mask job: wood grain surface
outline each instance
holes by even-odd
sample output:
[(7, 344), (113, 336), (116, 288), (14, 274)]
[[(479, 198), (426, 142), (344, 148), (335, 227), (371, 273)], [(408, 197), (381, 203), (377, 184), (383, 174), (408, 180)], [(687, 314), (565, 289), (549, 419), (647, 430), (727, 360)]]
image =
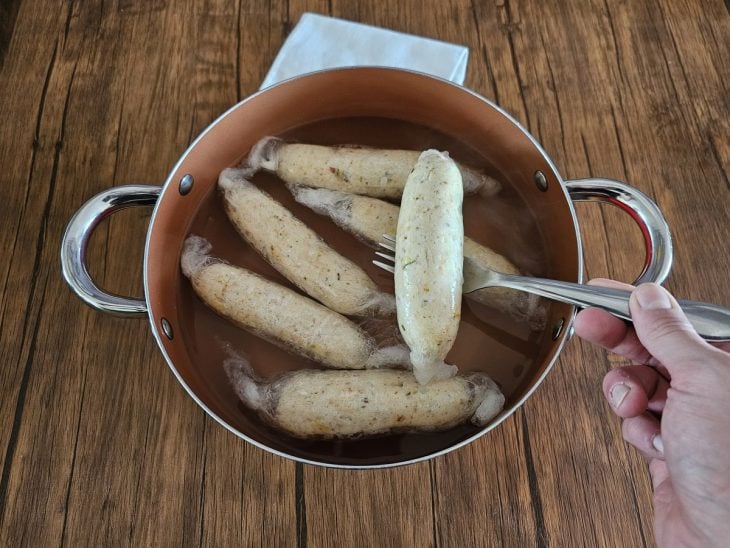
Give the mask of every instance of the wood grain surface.
[[(307, 10), (467, 45), (471, 49), (466, 85), (501, 105), (527, 126), (547, 150), (566, 178), (601, 176), (628, 181), (656, 199), (673, 229), (677, 259), (667, 287), (682, 296), (730, 305), (728, 248), (730, 25), (727, 8), (720, 0), (572, 0), (405, 0), (401, 2), (341, 0), (125, 0), (109, 1), (11, 0), (0, 5), (0, 453), (0, 546), (235, 546), (653, 546), (651, 488), (643, 459), (622, 441), (620, 427), (600, 394), (602, 374), (622, 361), (577, 340), (571, 341), (547, 380), (519, 412), (478, 442), (430, 462), (386, 471), (352, 472), (299, 465), (252, 447), (217, 425), (189, 398), (168, 369), (144, 320), (123, 320), (92, 311), (71, 294), (59, 274), (59, 242), (68, 219), (87, 198), (108, 187), (133, 182), (160, 183), (191, 140), (227, 107), (256, 90), (287, 34)], [(630, 280), (638, 274), (643, 252), (638, 230), (620, 212), (592, 205), (579, 206), (588, 275)], [(141, 256), (149, 212), (135, 210), (117, 215), (97, 229), (89, 258), (101, 286), (122, 294), (141, 295)]]

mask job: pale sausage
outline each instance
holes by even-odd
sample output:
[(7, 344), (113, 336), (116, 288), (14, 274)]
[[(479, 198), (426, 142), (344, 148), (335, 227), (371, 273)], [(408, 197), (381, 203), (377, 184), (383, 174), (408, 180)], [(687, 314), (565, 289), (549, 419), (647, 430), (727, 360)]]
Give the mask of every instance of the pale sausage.
[(445, 430), (469, 421), (478, 426), (483, 426), (493, 419), (503, 408), (505, 399), (497, 385), (484, 373), (475, 373), (432, 382), (426, 386), (421, 386), (410, 372), (389, 370), (345, 371), (303, 370), (288, 374), (269, 383), (256, 379), (247, 363), (239, 359), (226, 360), (225, 367), (235, 392), (247, 406), (257, 411), (265, 421), (295, 437), (324, 439), (365, 437), (400, 432), (433, 431)]
[(227, 169), (220, 174), (219, 183), (227, 215), (241, 236), (284, 276), (310, 296), (341, 314), (358, 316), (371, 315), (388, 315), (394, 311), (394, 299), (392, 295), (381, 291), (365, 271), (356, 264), (338, 253), (322, 240), (320, 236), (298, 219), (286, 208), (246, 179), (243, 170)]
[[(420, 151), (375, 149), (362, 147), (330, 146), (290, 143), (271, 137), (265, 137), (252, 148), (247, 161), (247, 169), (251, 171), (262, 169), (275, 173), (285, 182), (312, 187), (332, 189), (376, 197), (399, 198), (402, 194), (407, 178), (420, 155)], [(459, 166), (464, 186), (464, 192), (490, 196), (498, 193), (502, 186), (494, 179), (468, 166)]]
[(429, 150), (422, 153), (405, 186), (397, 227), (394, 277), (398, 325), (402, 336), (411, 350), (411, 361), (416, 378), (421, 384), (455, 375), (456, 367), (448, 365), (444, 361), (455, 340), (460, 321), (463, 275), (463, 247), (464, 233), (462, 212), (463, 190), (460, 173), (455, 164), (447, 155), (435, 150)]
[(234, 266), (209, 256), (211, 244), (205, 239), (192, 235), (185, 242), (181, 262), (183, 273), (189, 278), (195, 292), (206, 305), (235, 324), (291, 351), (333, 368), (352, 369), (390, 365), (408, 365), (408, 351), (403, 345), (378, 349), (374, 341), (362, 330), (350, 320), (307, 297), (266, 279), (246, 269)]

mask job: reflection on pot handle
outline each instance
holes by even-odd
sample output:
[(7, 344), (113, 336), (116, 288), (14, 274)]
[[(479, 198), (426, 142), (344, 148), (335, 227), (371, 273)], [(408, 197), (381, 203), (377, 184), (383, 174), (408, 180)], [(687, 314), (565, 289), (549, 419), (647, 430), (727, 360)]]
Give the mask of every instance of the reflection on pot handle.
[(671, 271), (673, 260), (673, 254), (671, 233), (666, 220), (657, 205), (645, 194), (637, 189), (619, 181), (597, 178), (566, 181), (566, 185), (572, 201), (593, 201), (609, 203), (619, 207), (630, 215), (640, 228), (644, 237), (646, 252), (644, 268), (638, 278), (634, 281), (634, 285), (648, 282), (663, 283)]
[(61, 245), (61, 267), (64, 278), (74, 292), (90, 306), (98, 310), (126, 317), (146, 315), (147, 307), (144, 299), (129, 298), (108, 293), (99, 288), (92, 280), (86, 265), (86, 252), (90, 236), (101, 221), (113, 213), (126, 208), (140, 206), (151, 206), (156, 203), (162, 187), (143, 185), (129, 185), (112, 188), (98, 194), (86, 202), (76, 213), (68, 224)]

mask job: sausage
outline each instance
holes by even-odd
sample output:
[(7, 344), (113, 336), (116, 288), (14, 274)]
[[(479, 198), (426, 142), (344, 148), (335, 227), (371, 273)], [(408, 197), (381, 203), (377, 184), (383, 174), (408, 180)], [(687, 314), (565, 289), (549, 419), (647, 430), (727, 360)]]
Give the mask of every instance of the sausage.
[(194, 235), (186, 239), (181, 260), (182, 272), (189, 278), (195, 292), (202, 301), (218, 314), (228, 319), (238, 326), (286, 348), (292, 352), (314, 360), (328, 367), (344, 369), (354, 369), (397, 364), (408, 365), (408, 353), (406, 347), (398, 346), (377, 349), (374, 341), (352, 321), (309, 298), (268, 280), (246, 269), (230, 265), (208, 255), (212, 245), (206, 240)]
[(444, 430), (469, 421), (478, 426), (484, 426), (502, 410), (505, 399), (498, 386), (484, 373), (474, 373), (433, 382), (421, 387), (411, 372), (388, 370), (347, 371), (317, 370), (302, 370), (287, 374), (271, 382), (257, 380), (246, 361), (234, 358), (226, 361), (224, 365), (234, 391), (247, 406), (257, 411), (265, 421), (295, 437), (325, 439), (367, 437), (397, 432), (434, 431)]
[(331, 248), (317, 234), (277, 201), (245, 179), (243, 170), (227, 169), (220, 174), (219, 185), (227, 214), (241, 236), (265, 258), (279, 272), (310, 296), (341, 314), (357, 316), (392, 314), (395, 308), (394, 296), (381, 291), (363, 269)]
[(416, 379), (423, 384), (455, 375), (456, 367), (446, 364), (444, 360), (455, 340), (460, 320), (463, 277), (463, 249), (464, 233), (462, 213), (463, 191), (460, 173), (455, 163), (447, 155), (435, 150), (427, 150), (421, 154), (405, 186), (397, 227), (394, 281), (398, 324), (402, 335), (411, 350), (411, 361)]
[[(420, 155), (420, 151), (406, 150), (385, 150), (360, 147), (328, 146), (288, 143), (274, 137), (265, 137), (252, 148), (247, 161), (248, 170), (255, 171), (261, 169), (276, 173), (284, 182), (313, 187), (324, 188), (377, 197), (398, 198), (402, 195), (407, 178)], [(470, 167), (460, 166), (465, 193), (479, 192), (482, 196), (491, 196), (499, 192), (501, 185), (494, 179)]]
[[(540, 331), (545, 328), (547, 312), (545, 304), (537, 295), (504, 287), (488, 287), (465, 295), (469, 298), (498, 310), (508, 313), (511, 317), (520, 322), (527, 323), (533, 331)], [(476, 265), (507, 274), (521, 275), (521, 272), (509, 260), (485, 246), (481, 245), (470, 239), (465, 237), (464, 242), (464, 256), (473, 260)]]
[[(320, 214), (329, 216), (336, 224), (370, 245), (377, 246), (385, 234), (395, 235), (400, 208), (384, 200), (325, 189), (317, 189), (294, 185), (288, 185), (295, 199)], [(544, 328), (546, 311), (539, 298), (531, 294), (503, 287), (491, 287), (467, 294), (468, 298), (510, 314), (516, 321), (528, 322), (535, 331)], [(505, 257), (465, 236), (464, 241), (464, 255), (480, 266), (509, 274), (520, 274), (519, 269)]]

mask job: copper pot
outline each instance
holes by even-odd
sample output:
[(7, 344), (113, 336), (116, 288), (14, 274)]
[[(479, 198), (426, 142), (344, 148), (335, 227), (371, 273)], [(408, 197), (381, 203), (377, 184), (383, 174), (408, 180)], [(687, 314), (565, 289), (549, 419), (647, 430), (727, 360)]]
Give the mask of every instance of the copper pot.
[[(250, 96), (220, 116), (187, 148), (162, 187), (137, 185), (112, 188), (87, 201), (70, 221), (62, 243), (61, 258), (64, 277), (77, 295), (95, 309), (124, 316), (148, 315), (153, 334), (173, 373), (192, 398), (217, 422), (252, 444), (279, 455), (308, 463), (347, 468), (372, 468), (407, 464), (437, 456), (462, 446), (491, 430), (513, 413), (540, 384), (556, 360), (570, 333), (576, 308), (555, 302), (550, 308), (547, 326), (536, 360), (520, 385), (509, 396), (504, 411), (489, 425), (477, 431), (430, 436), (425, 443), (384, 444), (375, 440), (363, 440), (343, 453), (333, 449), (333, 444), (298, 444), (261, 425), (254, 415), (244, 410), (233, 392), (213, 382), (211, 370), (220, 378), (220, 366), (192, 358), (184, 336), (186, 306), (181, 305), (181, 292), (187, 283), (179, 269), (181, 247), (203, 202), (213, 194), (220, 171), (239, 162), (255, 142), (265, 135), (276, 135), (318, 120), (366, 116), (402, 120), (455, 136), (484, 156), (507, 184), (512, 185), (534, 213), (544, 238), (547, 277), (581, 283), (583, 268), (580, 232), (572, 201), (587, 200), (613, 203), (629, 213), (642, 229), (647, 250), (644, 268), (637, 282), (662, 282), (670, 271), (672, 259), (670, 233), (662, 214), (650, 199), (629, 185), (604, 179), (564, 181), (542, 147), (520, 124), (495, 104), (458, 85), (414, 72), (381, 68), (353, 68), (324, 71), (295, 78)], [(145, 300), (113, 296), (99, 289), (90, 278), (84, 260), (89, 237), (100, 220), (119, 209), (140, 205), (155, 205), (147, 235), (144, 262)]]

